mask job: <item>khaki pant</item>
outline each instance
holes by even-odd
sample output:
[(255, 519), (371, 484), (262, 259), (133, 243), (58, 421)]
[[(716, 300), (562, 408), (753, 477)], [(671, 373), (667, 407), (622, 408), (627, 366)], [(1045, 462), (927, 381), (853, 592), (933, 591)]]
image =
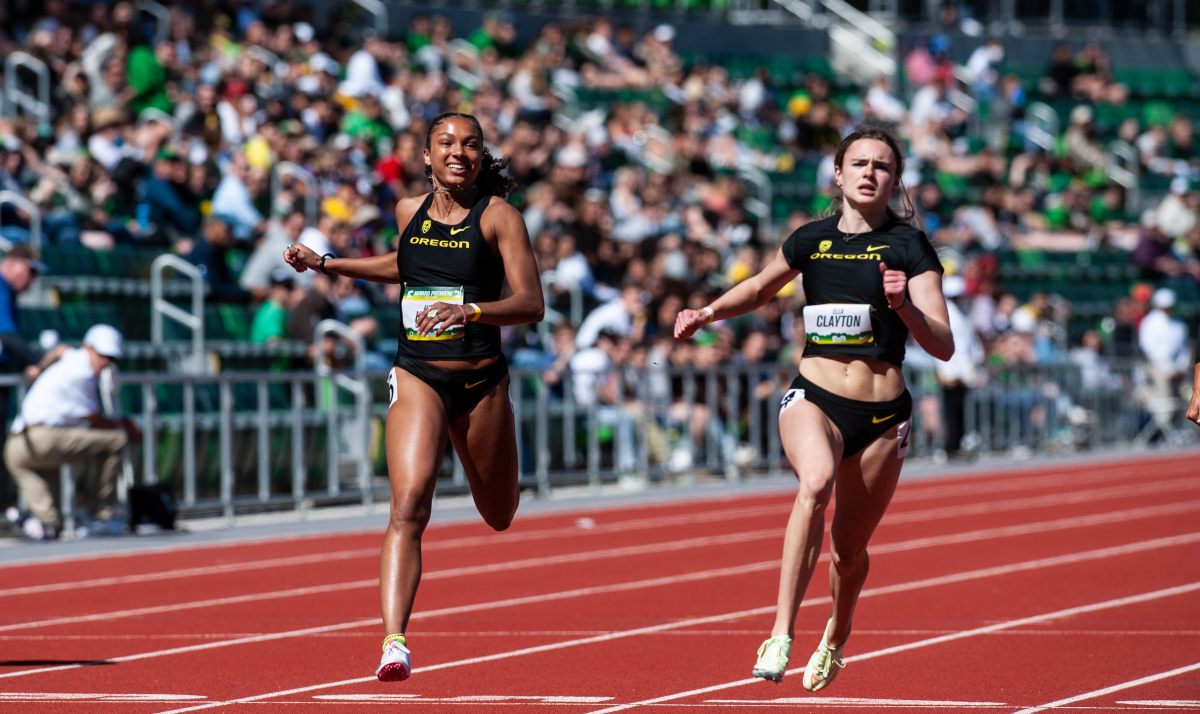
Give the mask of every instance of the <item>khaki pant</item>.
[(116, 499), (117, 481), (122, 468), (122, 453), (129, 440), (125, 431), (66, 427), (30, 426), (23, 433), (9, 435), (4, 450), (4, 462), (24, 496), (32, 514), (43, 522), (57, 528), (61, 525), (59, 512), (54, 505), (54, 493), (58, 491), (60, 467), (64, 464), (87, 463), (94, 466), (97, 482), (90, 491), (87, 509), (98, 518), (111, 518)]

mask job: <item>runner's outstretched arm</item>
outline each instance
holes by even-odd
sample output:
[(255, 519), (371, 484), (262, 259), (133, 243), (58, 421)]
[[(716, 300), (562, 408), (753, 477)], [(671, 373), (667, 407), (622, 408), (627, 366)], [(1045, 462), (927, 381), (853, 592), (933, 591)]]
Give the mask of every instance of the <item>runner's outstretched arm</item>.
[(790, 267), (780, 249), (760, 273), (740, 283), (713, 302), (709, 307), (712, 311), (711, 316), (704, 310), (682, 310), (677, 317), (675, 328), (675, 339), (686, 339), (711, 321), (735, 317), (749, 313), (765, 304), (785, 286), (799, 275), (799, 271)]

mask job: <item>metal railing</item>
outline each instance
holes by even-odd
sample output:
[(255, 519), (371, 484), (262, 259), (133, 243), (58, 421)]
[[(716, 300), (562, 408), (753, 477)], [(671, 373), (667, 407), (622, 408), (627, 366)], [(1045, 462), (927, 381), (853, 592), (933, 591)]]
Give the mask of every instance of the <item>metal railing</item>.
[[(29, 244), (34, 248), (40, 250), (42, 245), (42, 219), (39, 207), (32, 201), (18, 193), (8, 190), (0, 190), (0, 209), (4, 205), (9, 204), (17, 206), (29, 216), (30, 226)], [(10, 241), (1, 239), (0, 250), (6, 250), (11, 249), (12, 245)]]
[[(138, 416), (145, 439), (132, 450), (142, 483), (170, 482), (185, 512), (222, 514), (231, 521), (238, 511), (288, 507), (302, 513), (313, 504), (387, 502), (389, 490), (383, 457), (383, 423), (387, 416), (386, 372), (366, 373), (357, 353), (353, 370), (330, 370), (318, 351), (319, 370), (287, 373), (123, 374), (115, 378), (121, 394), (113, 409)], [(667, 482), (685, 484), (702, 478), (735, 480), (749, 474), (777, 474), (789, 471), (778, 429), (779, 404), (795, 368), (771, 363), (700, 368), (663, 365), (564, 375), (548, 383), (537, 370), (512, 369), (510, 392), (515, 419), (521, 486), (543, 495), (570, 484), (598, 491), (603, 484)], [(1141, 447), (1157, 433), (1174, 446), (1194, 437), (1182, 417), (1183, 401), (1155, 396), (1137, 364), (1125, 364), (1096, 377), (1070, 365), (1035, 366), (991, 371), (985, 385), (966, 391), (964, 451), (1021, 458), (1040, 452), (1065, 452), (1121, 444)], [(935, 459), (946, 450), (941, 386), (930, 370), (904, 370), (914, 403), (909, 459)], [(452, 448), (448, 449), (437, 484), (440, 493), (464, 492), (468, 485)], [(22, 385), (19, 375), (4, 375), (0, 386)], [(352, 335), (326, 327), (325, 332), (358, 344)], [(350, 446), (347, 460), (341, 457), (343, 441)]]
[(156, 25), (155, 38), (156, 42), (160, 42), (168, 38), (170, 33), (170, 12), (166, 7), (159, 3), (152, 0), (138, 0), (135, 4), (136, 10), (148, 13), (155, 17)]
[(1059, 116), (1052, 107), (1040, 102), (1033, 102), (1026, 109), (1026, 139), (1048, 153), (1052, 153), (1055, 151), (1059, 129)]
[(1137, 149), (1123, 140), (1114, 140), (1107, 146), (1106, 171), (1108, 178), (1125, 188), (1126, 192), (1126, 204), (1133, 212), (1140, 212), (1141, 208), (1140, 202), (1139, 183), (1140, 159)]
[[(32, 55), (22, 51), (9, 53), (5, 61), (5, 85), (4, 92), (6, 100), (7, 111), (15, 114), (15, 109), (19, 107), (26, 112), (37, 116), (39, 124), (39, 132), (46, 133), (50, 131), (51, 112), (50, 97), (51, 74), (46, 64)], [(30, 94), (21, 88), (18, 73), (18, 67), (24, 67), (37, 74), (37, 95)]]
[(374, 16), (374, 31), (376, 35), (381, 38), (387, 38), (389, 31), (389, 20), (388, 11), (384, 3), (379, 0), (352, 0), (352, 2), (360, 6), (369, 12)]
[[(204, 371), (205, 360), (204, 343), (204, 299), (205, 287), (203, 276), (195, 266), (180, 257), (168, 253), (157, 257), (151, 265), (151, 336), (153, 345), (162, 345), (164, 341), (163, 316), (169, 317), (192, 330), (192, 352), (190, 360), (183, 366), (184, 371), (195, 372)], [(164, 299), (164, 287), (163, 272), (169, 268), (174, 269), (190, 279), (192, 283), (192, 313), (187, 312)]]
[(772, 206), (773, 198), (773, 188), (770, 176), (760, 169), (752, 167), (738, 169), (737, 176), (754, 194), (745, 199), (745, 206), (747, 211), (758, 218), (760, 232), (768, 243), (774, 243)]

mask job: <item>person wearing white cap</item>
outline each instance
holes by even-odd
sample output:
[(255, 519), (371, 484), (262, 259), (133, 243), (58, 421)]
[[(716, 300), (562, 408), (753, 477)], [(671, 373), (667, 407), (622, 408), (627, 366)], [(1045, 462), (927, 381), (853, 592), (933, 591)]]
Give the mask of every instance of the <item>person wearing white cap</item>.
[(1151, 302), (1154, 309), (1143, 318), (1138, 331), (1139, 346), (1148, 361), (1147, 372), (1152, 382), (1153, 396), (1163, 398), (1177, 395), (1181, 379), (1188, 367), (1188, 330), (1185, 324), (1171, 314), (1176, 302), (1175, 292), (1169, 288), (1160, 288), (1153, 294)]
[(122, 356), (122, 336), (115, 328), (99, 323), (86, 332), (82, 347), (62, 350), (60, 357), (46, 368), (30, 388), (12, 425), (4, 451), (5, 464), (25, 498), (33, 518), (41, 522), (46, 536), (53, 537), (60, 526), (60, 514), (54, 503), (51, 484), (57, 484), (60, 467), (64, 464), (87, 462), (97, 465), (97, 480), (89, 495), (89, 509), (98, 519), (111, 519), (115, 513), (117, 479), (122, 467), (122, 453), (130, 438), (140, 438), (138, 428), (128, 420), (111, 420), (103, 416), (99, 394), (100, 374)]

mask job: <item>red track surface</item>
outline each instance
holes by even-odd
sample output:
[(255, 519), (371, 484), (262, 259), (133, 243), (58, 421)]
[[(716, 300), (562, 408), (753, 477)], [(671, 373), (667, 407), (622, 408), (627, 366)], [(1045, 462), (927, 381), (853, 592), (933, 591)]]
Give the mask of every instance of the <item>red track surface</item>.
[[(371, 676), (379, 655), (377, 575), (380, 535), (332, 536), (0, 567), (0, 712), (410, 712), (807, 711), (1024, 711), (1047, 705), (1077, 711), (1200, 711), (1200, 478), (1187, 454), (903, 484), (872, 544), (872, 569), (846, 652), (848, 667), (822, 696), (807, 694), (796, 675), (775, 686), (749, 677), (756, 647), (770, 632), (788, 495), (757, 496), (519, 518), (507, 533), (491, 533), (481, 524), (434, 526), (426, 536), (425, 574), (409, 636), (416, 672), (406, 683), (382, 685)], [(801, 608), (791, 674), (800, 674), (828, 616), (828, 588), (822, 564)]]

